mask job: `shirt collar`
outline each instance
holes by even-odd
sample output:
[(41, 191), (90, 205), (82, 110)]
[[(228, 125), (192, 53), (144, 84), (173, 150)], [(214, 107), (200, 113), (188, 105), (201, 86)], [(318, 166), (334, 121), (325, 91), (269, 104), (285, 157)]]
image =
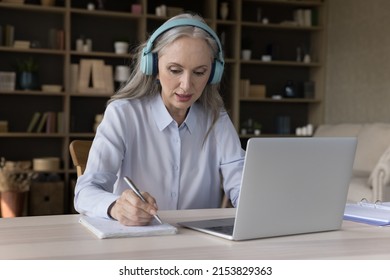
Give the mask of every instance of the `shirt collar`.
[(166, 108), (163, 102), (160, 94), (156, 94), (155, 97), (152, 98), (150, 106), (151, 106), (151, 111), (153, 115), (155, 121), (160, 131), (164, 130), (164, 129), (172, 123), (173, 119)]
[(197, 102), (195, 102), (190, 108), (190, 109), (184, 122), (184, 123), (187, 127), (190, 133), (191, 133), (194, 131), (197, 121), (198, 116), (200, 113), (199, 106), (201, 105)]
[[(164, 130), (168, 126), (174, 121), (174, 120), (169, 113), (164, 104), (160, 94), (151, 99), (151, 110), (155, 121), (160, 131)], [(181, 124), (186, 126), (191, 134), (194, 129), (196, 124), (196, 120), (197, 116), (200, 112), (199, 104), (196, 101), (190, 108), (189, 112), (183, 124)]]

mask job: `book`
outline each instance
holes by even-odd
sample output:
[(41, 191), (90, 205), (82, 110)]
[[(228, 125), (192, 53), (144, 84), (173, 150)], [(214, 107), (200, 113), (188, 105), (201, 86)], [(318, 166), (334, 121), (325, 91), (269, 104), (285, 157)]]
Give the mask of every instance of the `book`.
[(48, 114), (48, 112), (47, 112), (43, 113), (43, 114), (40, 120), (36, 130), (37, 133), (43, 132), (43, 129), (47, 120)]
[(64, 112), (57, 112), (57, 128), (56, 132), (61, 133), (65, 132), (64, 131), (65, 124), (63, 123), (65, 123), (64, 116)]
[(55, 112), (47, 112), (46, 130), (46, 133), (55, 133), (57, 128), (57, 113)]
[(104, 70), (105, 84), (106, 88), (106, 92), (112, 94), (114, 93), (114, 84), (113, 73), (113, 69), (112, 65), (105, 65)]
[(303, 12), (303, 20), (304, 26), (312, 26), (312, 11), (309, 9), (304, 9)]
[(48, 48), (51, 49), (57, 49), (57, 29), (53, 28), (51, 28), (49, 29), (48, 40)]
[(32, 117), (27, 129), (28, 134), (29, 133), (33, 132), (33, 131), (37, 124), (41, 115), (41, 113), (39, 112), (35, 112)]
[(79, 70), (78, 86), (78, 92), (84, 92), (88, 90), (90, 83), (92, 68), (92, 60), (85, 59), (81, 59), (80, 62)]
[(78, 64), (74, 64), (72, 63), (70, 67), (70, 90), (73, 94), (74, 93), (78, 92), (79, 74), (79, 66)]
[(57, 30), (56, 35), (56, 48), (62, 50), (66, 49), (65, 48), (65, 34), (64, 30), (60, 29), (61, 30)]
[(105, 65), (103, 60), (95, 59), (81, 59), (80, 62), (79, 71), (78, 92), (83, 93), (106, 93), (105, 76), (104, 78), (105, 72)]
[(381, 203), (379, 202), (375, 203), (371, 203), (364, 201), (356, 203), (347, 203), (345, 209), (344, 216), (344, 220), (346, 220), (380, 226), (385, 226), (390, 225), (390, 202), (385, 202)]
[(3, 33), (4, 33), (2, 25), (0, 25), (0, 46), (3, 46), (4, 42), (3, 44)]
[(4, 45), (9, 47), (13, 47), (14, 43), (14, 39), (15, 27), (13, 25), (7, 24), (5, 27), (5, 43)]
[(171, 235), (177, 233), (177, 228), (171, 225), (166, 223), (162, 224), (157, 223), (153, 223), (147, 226), (126, 226), (119, 223), (118, 221), (109, 219), (92, 217), (86, 216), (81, 216), (79, 220), (80, 223), (93, 233), (100, 239), (112, 238), (131, 237), (151, 236), (162, 235)]
[(243, 97), (247, 97), (249, 96), (250, 80), (248, 79), (241, 79), (240, 82), (240, 96)]
[(95, 59), (93, 60), (92, 61), (92, 87), (95, 89), (101, 90), (105, 91), (106, 89), (104, 71), (105, 64), (103, 60)]
[(18, 40), (14, 40), (14, 44), (13, 46), (14, 48), (23, 49), (29, 49), (30, 47), (30, 41)]

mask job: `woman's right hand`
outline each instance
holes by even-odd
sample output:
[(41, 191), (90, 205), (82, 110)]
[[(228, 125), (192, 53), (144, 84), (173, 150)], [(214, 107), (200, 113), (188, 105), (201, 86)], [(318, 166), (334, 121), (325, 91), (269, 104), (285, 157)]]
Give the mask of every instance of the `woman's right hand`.
[(117, 220), (122, 224), (128, 226), (136, 226), (145, 225), (149, 224), (154, 217), (152, 216), (157, 214), (157, 207), (156, 200), (150, 195), (146, 192), (142, 193), (142, 194), (147, 202), (143, 202), (133, 191), (129, 189), (124, 191), (120, 197), (110, 206), (109, 211), (109, 215), (113, 218)]

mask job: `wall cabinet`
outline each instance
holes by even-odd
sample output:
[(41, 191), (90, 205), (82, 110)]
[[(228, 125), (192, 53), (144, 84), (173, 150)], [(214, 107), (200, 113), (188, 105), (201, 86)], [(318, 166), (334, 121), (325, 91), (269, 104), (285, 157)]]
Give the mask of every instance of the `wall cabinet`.
[[(193, 11), (203, 16), (211, 27), (215, 29), (221, 39), (225, 55), (225, 72), (221, 85), (221, 92), (230, 115), (238, 131), (247, 120), (251, 119), (261, 124), (263, 135), (273, 135), (278, 133), (277, 118), (286, 115), (290, 121), (290, 130), (307, 123), (319, 124), (322, 120), (323, 96), (325, 21), (325, 3), (318, 1), (247, 0), (157, 1), (144, 0), (134, 1), (113, 0), (107, 1), (57, 0), (55, 6), (42, 6), (39, 1), (25, 1), (25, 5), (0, 2), (0, 25), (5, 33), (6, 26), (14, 26), (13, 41), (29, 41), (30, 48), (17, 48), (13, 45), (7, 45), (3, 35), (0, 45), (0, 72), (17, 72), (18, 61), (34, 58), (38, 65), (39, 88), (21, 89), (17, 80), (15, 90), (0, 89), (0, 120), (8, 121), (8, 132), (0, 132), (0, 155), (8, 160), (30, 160), (43, 157), (60, 157), (62, 167), (56, 172), (65, 183), (64, 194), (64, 214), (72, 211), (72, 183), (77, 177), (67, 149), (71, 140), (80, 138), (93, 139), (95, 116), (103, 113), (107, 101), (119, 84), (115, 81), (113, 91), (90, 91), (81, 93), (73, 86), (74, 65), (79, 65), (85, 59), (102, 61), (115, 72), (116, 66), (129, 66), (131, 59), (130, 54), (118, 54), (114, 52), (114, 42), (118, 40), (129, 42), (131, 48), (144, 39), (180, 8), (184, 11)], [(26, 132), (35, 112), (56, 112), (58, 129)], [(249, 80), (252, 85), (264, 85), (266, 90), (265, 97), (244, 96), (241, 80)], [(297, 10), (311, 10), (312, 26), (299, 26), (292, 23)], [(297, 86), (297, 98), (277, 99), (271, 97), (282, 94), (284, 83), (290, 80)], [(315, 82), (315, 97), (305, 98), (301, 86), (307, 81)], [(253, 54), (249, 60), (242, 60), (241, 53), (247, 38)], [(311, 55), (311, 62), (297, 61), (297, 47)], [(61, 91), (43, 90), (41, 85), (61, 85)], [(167, 16), (156, 15), (156, 8), (166, 4)], [(76, 46), (80, 38), (83, 43), (90, 42), (90, 48), (82, 49)], [(220, 7), (227, 2), (228, 12), (226, 17), (222, 17)], [(141, 13), (132, 12), (132, 5), (140, 5)], [(89, 1), (95, 3), (95, 10), (87, 9)], [(272, 55), (271, 61), (263, 61), (262, 55)], [(244, 140), (252, 134), (240, 135)]]

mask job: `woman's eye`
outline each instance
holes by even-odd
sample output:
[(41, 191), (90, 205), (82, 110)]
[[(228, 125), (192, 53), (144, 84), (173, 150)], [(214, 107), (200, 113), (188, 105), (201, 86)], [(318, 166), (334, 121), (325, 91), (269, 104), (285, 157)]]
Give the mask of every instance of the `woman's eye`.
[(169, 71), (174, 74), (178, 74), (181, 73), (181, 69), (174, 68), (170, 68)]
[[(172, 74), (177, 75), (182, 73), (183, 71), (183, 69), (179, 68), (169, 68), (169, 70)], [(193, 71), (193, 73), (197, 76), (201, 76), (205, 75), (206, 71), (204, 70), (196, 70), (198, 71)]]
[(194, 75), (201, 76), (205, 75), (205, 71), (195, 71), (194, 73), (196, 74)]

